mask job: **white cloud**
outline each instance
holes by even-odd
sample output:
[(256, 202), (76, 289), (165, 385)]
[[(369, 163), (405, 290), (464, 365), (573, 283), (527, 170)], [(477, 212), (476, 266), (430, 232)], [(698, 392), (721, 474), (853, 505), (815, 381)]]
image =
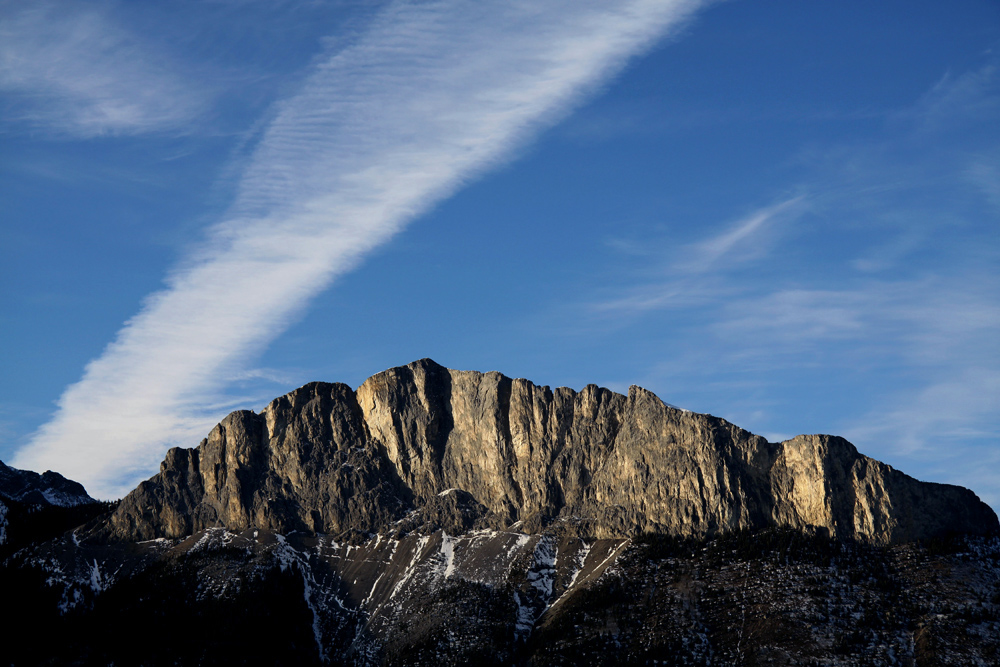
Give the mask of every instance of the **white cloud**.
[(72, 2), (31, 2), (8, 11), (0, 24), (0, 90), (6, 97), (5, 107), (0, 113), (3, 120), (23, 123), (70, 135), (86, 137), (110, 134), (134, 134), (168, 129), (175, 130), (206, 109), (206, 96), (169, 67), (163, 54), (152, 52), (138, 38), (98, 6)]
[(797, 196), (760, 209), (735, 223), (722, 233), (696, 244), (687, 251), (688, 257), (677, 267), (684, 271), (701, 272), (717, 269), (721, 259), (728, 259), (730, 264), (740, 264), (759, 257), (763, 254), (765, 232), (779, 220), (800, 214), (805, 200), (804, 196)]
[(993, 56), (989, 63), (976, 70), (967, 71), (957, 76), (949, 72), (930, 90), (921, 99), (913, 108), (907, 110), (902, 116), (914, 118), (922, 130), (937, 131), (954, 127), (956, 122), (981, 121), (994, 122), (1000, 105), (1000, 91), (998, 87), (1000, 68), (1000, 60)]
[(991, 206), (1000, 212), (1000, 169), (996, 166), (1000, 160), (1000, 155), (991, 155), (988, 160), (982, 159), (974, 160), (967, 171), (968, 177), (973, 184), (977, 186)]
[(878, 300), (873, 295), (863, 292), (805, 289), (782, 289), (756, 299), (744, 299), (728, 304), (724, 316), (718, 326), (720, 333), (732, 333), (746, 342), (757, 338), (768, 347), (780, 346), (782, 353), (787, 353), (790, 346), (824, 344), (833, 339), (855, 338), (869, 334), (864, 317), (873, 315), (872, 304)]
[(1000, 373), (987, 368), (965, 368), (955, 374), (913, 391), (901, 392), (847, 428), (845, 434), (861, 443), (892, 443), (886, 449), (897, 455), (915, 455), (931, 453), (935, 457), (949, 457), (957, 454), (956, 445), (966, 452), (975, 449), (974, 442), (999, 438), (1000, 433), (991, 428), (990, 417), (1000, 412)]
[[(614, 313), (616, 317), (640, 315), (650, 311), (691, 307), (717, 300), (734, 293), (734, 288), (720, 278), (725, 273), (766, 257), (770, 242), (782, 232), (780, 226), (800, 216), (807, 208), (808, 200), (803, 194), (758, 209), (730, 224), (723, 230), (698, 242), (673, 248), (668, 251), (669, 258), (664, 277), (658, 280), (639, 284), (590, 305), (591, 312), (599, 314)], [(640, 245), (621, 240), (615, 240), (610, 244), (617, 250), (634, 255), (652, 255), (651, 244)]]
[(1000, 411), (1000, 374), (993, 363), (980, 367), (971, 366), (944, 369), (937, 379), (886, 396), (867, 413), (844, 420), (843, 435), (867, 453), (900, 465), (908, 473), (920, 468), (922, 478), (944, 483), (958, 484), (970, 488), (995, 509), (1000, 508), (1000, 492), (996, 472), (1000, 463), (1000, 449), (996, 445), (1000, 433), (997, 429), (995, 417)]
[(86, 484), (92, 495), (119, 496), (154, 468), (168, 444), (194, 445), (220, 415), (200, 410), (252, 354), (281, 332), (311, 298), (416, 216), (478, 174), (509, 156), (537, 130), (554, 122), (586, 94), (699, 7), (699, 2), (638, 0), (615, 3), (567, 2), (469, 2), (395, 3), (380, 13), (365, 36), (343, 50), (319, 61), (297, 94), (279, 104), (245, 172), (231, 214), (215, 228), (201, 251), (169, 277), (166, 289), (149, 297), (139, 314), (127, 323), (101, 357), (88, 364), (83, 380), (65, 390), (56, 415), (15, 458), (15, 465), (35, 469), (54, 468)]

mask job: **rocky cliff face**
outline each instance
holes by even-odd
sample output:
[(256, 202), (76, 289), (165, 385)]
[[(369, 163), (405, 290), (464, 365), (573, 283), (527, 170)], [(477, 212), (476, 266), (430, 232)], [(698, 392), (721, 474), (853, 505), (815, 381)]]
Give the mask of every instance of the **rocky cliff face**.
[(774, 444), (718, 418), (671, 408), (647, 390), (632, 386), (627, 397), (590, 384), (578, 393), (565, 387), (553, 390), (499, 374), (449, 370), (427, 359), (372, 376), (355, 391), (343, 384), (312, 383), (271, 402), (261, 413), (233, 412), (196, 449), (172, 449), (156, 475), (127, 496), (102, 530), (109, 538), (126, 541), (185, 536), (212, 526), (238, 532), (254, 527), (282, 534), (297, 530), (328, 534), (375, 533), (441, 527), (456, 535), (475, 527), (516, 527), (528, 533), (542, 529), (594, 539), (624, 538), (647, 532), (680, 536), (699, 536), (772, 526), (800, 529), (881, 545), (931, 537), (950, 530), (982, 534), (998, 527), (997, 516), (968, 489), (919, 481), (858, 453), (848, 441), (832, 436), (802, 436)]

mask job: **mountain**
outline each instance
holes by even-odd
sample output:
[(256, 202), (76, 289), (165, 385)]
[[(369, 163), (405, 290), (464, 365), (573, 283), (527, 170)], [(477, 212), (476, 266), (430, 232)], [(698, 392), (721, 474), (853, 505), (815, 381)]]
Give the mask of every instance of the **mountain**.
[[(5, 560), (0, 584), (19, 611), (9, 633), (11, 664), (469, 664), (998, 664), (1000, 657), (1000, 529), (994, 512), (966, 488), (921, 482), (867, 457), (840, 437), (812, 435), (772, 444), (719, 418), (678, 410), (637, 386), (625, 396), (591, 385), (580, 391), (542, 387), (495, 373), (453, 371), (426, 359), (375, 375), (355, 390), (343, 384), (311, 383), (277, 399), (259, 413), (240, 411), (227, 416), (196, 449), (170, 449), (158, 474), (64, 535), (25, 547)], [(23, 640), (34, 627), (48, 627), (61, 641), (45, 648)]]
[[(271, 402), (260, 414), (242, 410), (226, 417), (196, 449), (171, 449), (157, 474), (126, 497), (107, 526), (112, 538), (129, 541), (182, 536), (217, 525), (238, 532), (254, 526), (281, 534), (296, 531), (331, 533), (384, 531), (411, 511), (420, 510), (427, 521), (455, 532), (477, 527), (504, 528), (516, 525), (531, 533), (550, 528), (590, 538), (627, 538), (647, 532), (698, 537), (773, 526), (807, 530), (882, 545), (929, 538), (946, 531), (979, 532), (997, 527), (996, 515), (967, 488), (921, 482), (861, 454), (845, 439), (828, 436), (803, 436), (773, 444), (718, 418), (672, 408), (648, 391), (632, 386), (627, 397), (590, 384), (581, 391), (543, 387), (495, 373), (452, 371), (426, 359), (372, 376), (355, 391), (343, 384), (312, 383)], [(464, 493), (442, 500), (453, 489)]]
[(51, 471), (47, 471), (41, 474), (12, 468), (0, 461), (0, 499), (32, 505), (69, 507), (97, 502), (87, 494), (83, 486), (77, 482), (69, 480), (58, 473)]
[(90, 508), (99, 503), (87, 494), (83, 486), (52, 471), (47, 471), (41, 474), (12, 468), (0, 461), (0, 558), (6, 553), (44, 537), (52, 537), (76, 525), (81, 517), (87, 516)]

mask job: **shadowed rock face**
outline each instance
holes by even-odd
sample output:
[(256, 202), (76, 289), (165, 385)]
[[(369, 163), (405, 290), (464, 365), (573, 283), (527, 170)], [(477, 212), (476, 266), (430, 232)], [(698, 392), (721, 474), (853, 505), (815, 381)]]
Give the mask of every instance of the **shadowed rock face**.
[(39, 474), (34, 472), (12, 468), (0, 461), (0, 498), (35, 506), (55, 506), (72, 507), (97, 502), (87, 494), (83, 486), (77, 482), (65, 478), (57, 472), (49, 471)]
[(111, 539), (134, 540), (182, 536), (215, 525), (238, 531), (253, 527), (284, 533), (300, 530), (335, 534), (437, 526), (457, 535), (473, 527), (503, 527), (519, 522), (526, 533), (547, 527), (594, 538), (626, 537), (643, 532), (693, 536), (773, 525), (826, 532), (879, 545), (928, 538), (950, 530), (981, 533), (998, 528), (997, 516), (972, 493), (961, 487), (921, 482), (861, 454), (845, 439), (814, 434), (772, 444), (721, 419), (671, 408), (647, 390), (632, 386), (627, 397), (590, 384), (579, 393), (563, 387), (553, 390), (499, 374), (449, 370), (427, 359), (372, 376), (355, 391), (343, 384), (312, 383), (271, 402), (261, 414), (241, 410), (226, 417), (196, 449), (170, 449), (159, 474), (135, 488), (123, 501), (104, 529)]

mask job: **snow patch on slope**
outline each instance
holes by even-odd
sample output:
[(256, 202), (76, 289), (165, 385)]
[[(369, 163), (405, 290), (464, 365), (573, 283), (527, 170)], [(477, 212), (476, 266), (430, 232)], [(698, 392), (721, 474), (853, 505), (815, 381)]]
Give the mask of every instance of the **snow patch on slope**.
[(519, 591), (515, 591), (514, 599), (517, 610), (515, 624), (515, 637), (522, 638), (529, 634), (533, 628), (535, 619), (535, 613), (532, 607), (526, 603)]
[(574, 558), (574, 564), (575, 568), (571, 578), (567, 586), (567, 591), (572, 588), (584, 566), (584, 565), (593, 545), (584, 543), (581, 549), (577, 553)]
[[(531, 563), (525, 576), (525, 582), (529, 587), (514, 591), (514, 600), (517, 610), (515, 622), (515, 636), (523, 640), (530, 634), (538, 620), (548, 607), (553, 591), (558, 553), (556, 538), (550, 535), (543, 535), (536, 541), (531, 558)], [(518, 539), (517, 546), (527, 545), (528, 536), (524, 536), (524, 540)]]
[(347, 610), (344, 602), (327, 587), (322, 586), (316, 579), (314, 571), (308, 559), (308, 555), (300, 552), (291, 546), (283, 535), (275, 534), (277, 544), (272, 551), (272, 555), (282, 572), (293, 570), (299, 573), (302, 579), (304, 600), (312, 615), (312, 629), (321, 663), (325, 664), (328, 660), (328, 653), (323, 639), (321, 610), (331, 601), (343, 610)]
[(64, 507), (73, 507), (90, 503), (95, 501), (88, 497), (84, 498), (77, 495), (67, 493), (56, 489), (48, 488), (41, 490), (41, 494), (48, 503), (52, 505)]
[(388, 598), (393, 599), (401, 589), (411, 580), (415, 573), (419, 562), (420, 556), (430, 538), (429, 536), (422, 536), (419, 539), (412, 553), (411, 561), (405, 569), (397, 584)]
[(442, 537), (441, 554), (444, 560), (443, 565), (444, 565), (443, 576), (446, 579), (452, 577), (455, 571), (455, 556), (454, 549), (455, 539), (446, 533), (442, 533)]
[(558, 551), (555, 538), (551, 536), (544, 536), (537, 542), (533, 556), (533, 565), (528, 573), (527, 579), (533, 587), (539, 591), (547, 599), (551, 597), (553, 590), (553, 584), (556, 571), (556, 562)]

